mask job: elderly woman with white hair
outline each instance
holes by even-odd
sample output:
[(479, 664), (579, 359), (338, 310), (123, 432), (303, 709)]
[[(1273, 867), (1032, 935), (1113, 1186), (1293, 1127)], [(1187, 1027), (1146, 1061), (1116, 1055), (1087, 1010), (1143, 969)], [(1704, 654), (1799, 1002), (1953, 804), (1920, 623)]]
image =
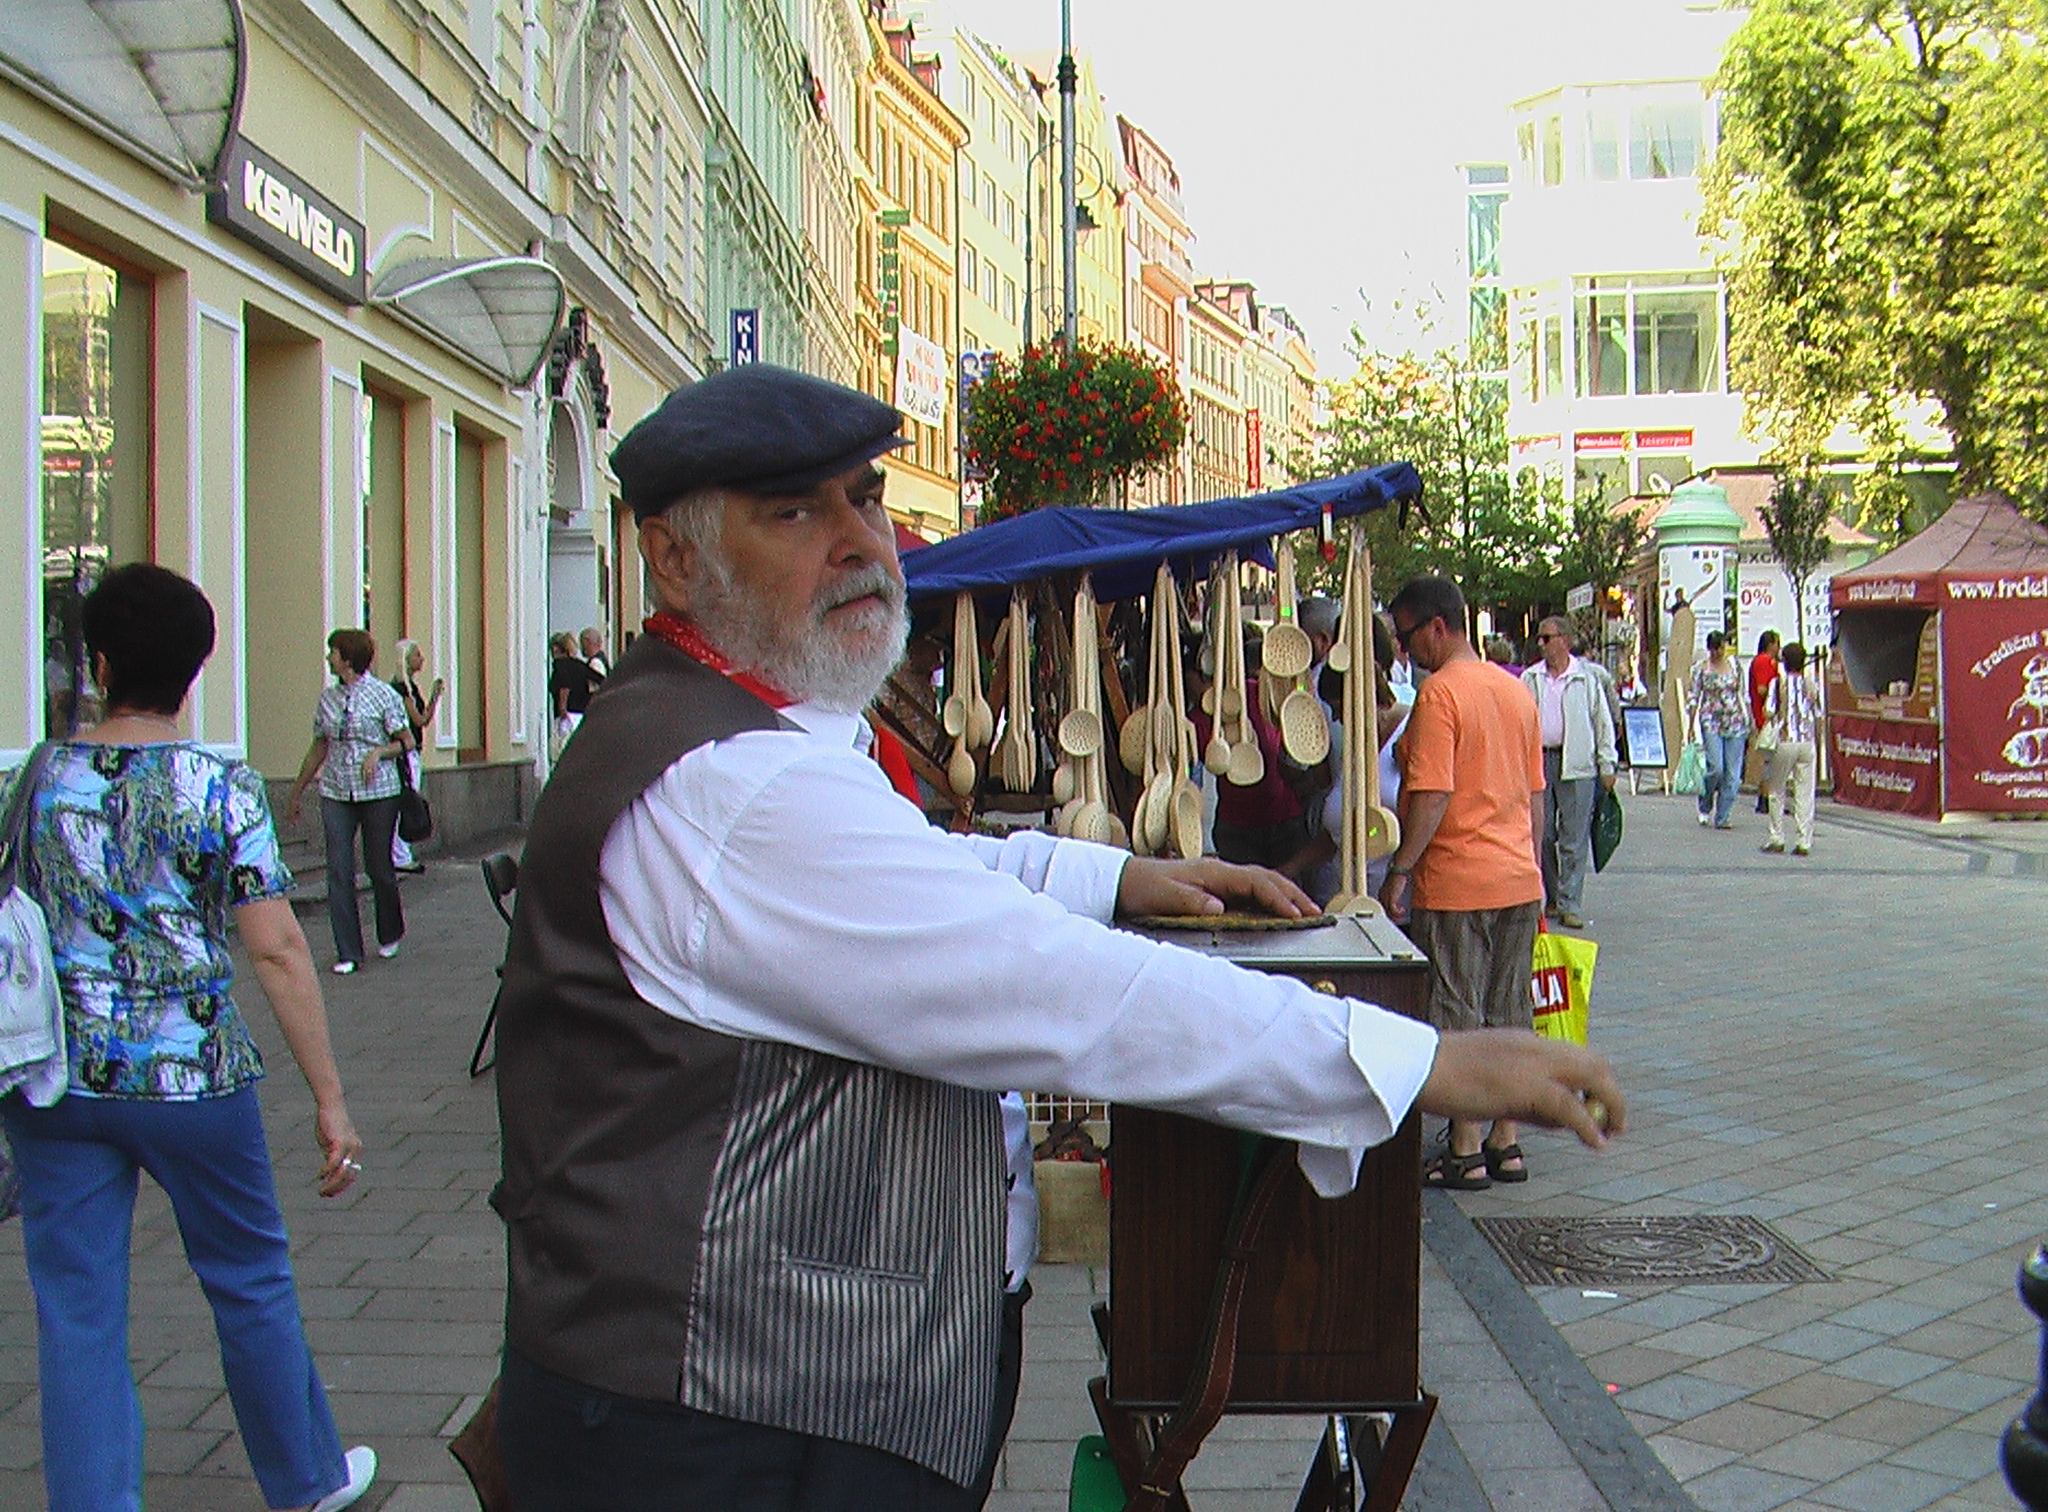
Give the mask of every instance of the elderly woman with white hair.
[[(436, 676), (428, 694), (423, 697), (417, 680), (425, 665), (424, 653), (417, 641), (407, 638), (397, 641), (396, 653), (398, 672), (390, 681), (404, 708), (413, 739), (413, 749), (400, 758), (406, 763), (412, 786), (419, 786), (421, 779), (420, 753), (423, 749), (424, 731), (433, 719), (444, 691), (444, 680)], [(409, 843), (394, 829), (392, 849), (394, 866), (399, 870), (414, 873), (424, 872), (424, 866), (416, 861)]]

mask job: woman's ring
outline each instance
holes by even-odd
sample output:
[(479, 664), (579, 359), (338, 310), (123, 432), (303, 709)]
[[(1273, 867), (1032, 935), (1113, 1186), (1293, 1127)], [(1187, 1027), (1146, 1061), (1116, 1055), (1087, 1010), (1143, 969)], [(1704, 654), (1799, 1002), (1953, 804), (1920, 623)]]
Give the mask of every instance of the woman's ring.
[(352, 1158), (345, 1158), (342, 1163), (343, 1168), (360, 1174), (363, 1170), (362, 1165)]

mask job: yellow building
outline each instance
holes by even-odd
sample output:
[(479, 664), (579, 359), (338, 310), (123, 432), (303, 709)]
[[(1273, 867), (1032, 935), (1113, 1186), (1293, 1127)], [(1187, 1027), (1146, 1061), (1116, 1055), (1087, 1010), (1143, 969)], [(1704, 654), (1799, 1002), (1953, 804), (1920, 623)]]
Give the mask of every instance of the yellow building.
[[(133, 74), (103, 64), (36, 73), (68, 48), (85, 57), (108, 15), (78, 0), (49, 7), (49, 32), (35, 58), (6, 57), (0, 92), (0, 273), (19, 296), (0, 309), (0, 450), (21, 460), (23, 487), (0, 512), (0, 613), (40, 633), (0, 648), (0, 757), (94, 717), (97, 698), (77, 635), (76, 602), (110, 563), (148, 557), (189, 573), (216, 603), (220, 640), (191, 706), (192, 733), (280, 780), (298, 769), (332, 627), (367, 626), (388, 658), (398, 637), (417, 639), (448, 692), (424, 753), (443, 835), (454, 840), (517, 820), (546, 747), (547, 630), (638, 623), (640, 576), (623, 555), (604, 462), (614, 416), (630, 423), (674, 384), (701, 371), (710, 343), (700, 311), (701, 120), (687, 69), (702, 49), (687, 20), (638, 3), (592, 8), (505, 5), (359, 0), (320, 6), (190, 0), (192, 36), (246, 36), (200, 67), (185, 39), (157, 30), (122, 38)], [(155, 67), (151, 46), (180, 48), (179, 67)]]
[(1189, 305), (1189, 415), (1187, 448), (1190, 470), (1191, 502), (1240, 496), (1250, 491), (1247, 458), (1246, 408), (1243, 396), (1243, 349), (1250, 330), (1230, 309), (1224, 286), (1200, 285)]
[(929, 539), (955, 533), (960, 527), (957, 389), (957, 244), (956, 163), (969, 129), (942, 101), (937, 90), (938, 61), (918, 48), (911, 24), (888, 13), (877, 0), (868, 18), (874, 50), (856, 128), (863, 168), (859, 266), (861, 339), (866, 362), (862, 386), (903, 410), (912, 444), (887, 456), (889, 507), (899, 520)]

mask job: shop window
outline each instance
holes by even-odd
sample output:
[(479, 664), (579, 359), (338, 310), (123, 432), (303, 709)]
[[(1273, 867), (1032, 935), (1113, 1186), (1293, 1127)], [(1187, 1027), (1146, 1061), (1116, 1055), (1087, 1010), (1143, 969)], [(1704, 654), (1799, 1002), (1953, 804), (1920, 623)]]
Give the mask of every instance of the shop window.
[(1695, 178), (1699, 165), (1702, 131), (1702, 110), (1698, 103), (1642, 104), (1630, 110), (1629, 177), (1640, 180)]
[(1636, 294), (1634, 301), (1634, 325), (1637, 392), (1651, 393), (1702, 392), (1712, 388), (1717, 356), (1714, 338), (1716, 299), (1711, 293)]
[(485, 511), (487, 499), (485, 442), (466, 432), (457, 432), (455, 450), (454, 550), (456, 590), (454, 612), (456, 655), (462, 675), (453, 680), (457, 691), (452, 717), (459, 762), (483, 761), (486, 755), (487, 583)]
[(1912, 608), (1859, 609), (1836, 616), (1837, 643), (1850, 686), (1859, 696), (1874, 697), (1913, 691), (1916, 682), (1921, 642), (1930, 614), (1929, 610)]
[(1550, 315), (1543, 318), (1543, 397), (1561, 396), (1565, 392), (1564, 347), (1561, 316)]
[(96, 722), (102, 713), (79, 623), (81, 603), (111, 565), (151, 557), (151, 411), (153, 289), (148, 280), (86, 252), (45, 240), (42, 265), (43, 346), (42, 486), (45, 731), (56, 739)]
[(380, 645), (390, 645), (406, 634), (409, 618), (405, 592), (407, 569), (406, 540), (406, 401), (372, 388), (367, 395), (369, 416), (366, 431), (368, 455), (364, 542), (366, 623)]
[(1636, 492), (1640, 494), (1666, 494), (1692, 476), (1692, 459), (1681, 452), (1653, 452), (1636, 458)]
[(1631, 492), (1629, 461), (1625, 456), (1611, 455), (1580, 455), (1574, 459), (1574, 499), (1611, 504)]
[(1580, 295), (1577, 301), (1576, 320), (1579, 347), (1578, 392), (1581, 397), (1620, 395), (1628, 392), (1628, 349), (1626, 295)]

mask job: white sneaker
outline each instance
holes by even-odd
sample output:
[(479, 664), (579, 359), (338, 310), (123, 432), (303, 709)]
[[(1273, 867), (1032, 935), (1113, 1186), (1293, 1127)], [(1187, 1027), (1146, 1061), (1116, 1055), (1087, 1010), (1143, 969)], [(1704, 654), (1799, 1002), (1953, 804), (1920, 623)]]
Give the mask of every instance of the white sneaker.
[(394, 941), (388, 944), (379, 944), (378, 949), (378, 955), (384, 959), (393, 959), (399, 954), (402, 941)]
[(358, 969), (358, 963), (353, 961), (341, 960), (335, 962), (331, 968), (332, 973), (338, 976), (343, 976), (354, 974)]
[(367, 1446), (357, 1446), (348, 1450), (345, 1457), (348, 1479), (345, 1484), (313, 1504), (311, 1512), (339, 1512), (353, 1505), (366, 1493), (375, 1477), (378, 1461), (375, 1451)]
[(1706, 827), (1710, 825), (1711, 821), (1709, 814), (1705, 812), (1697, 812), (1697, 818), (1698, 822), (1701, 827)]

